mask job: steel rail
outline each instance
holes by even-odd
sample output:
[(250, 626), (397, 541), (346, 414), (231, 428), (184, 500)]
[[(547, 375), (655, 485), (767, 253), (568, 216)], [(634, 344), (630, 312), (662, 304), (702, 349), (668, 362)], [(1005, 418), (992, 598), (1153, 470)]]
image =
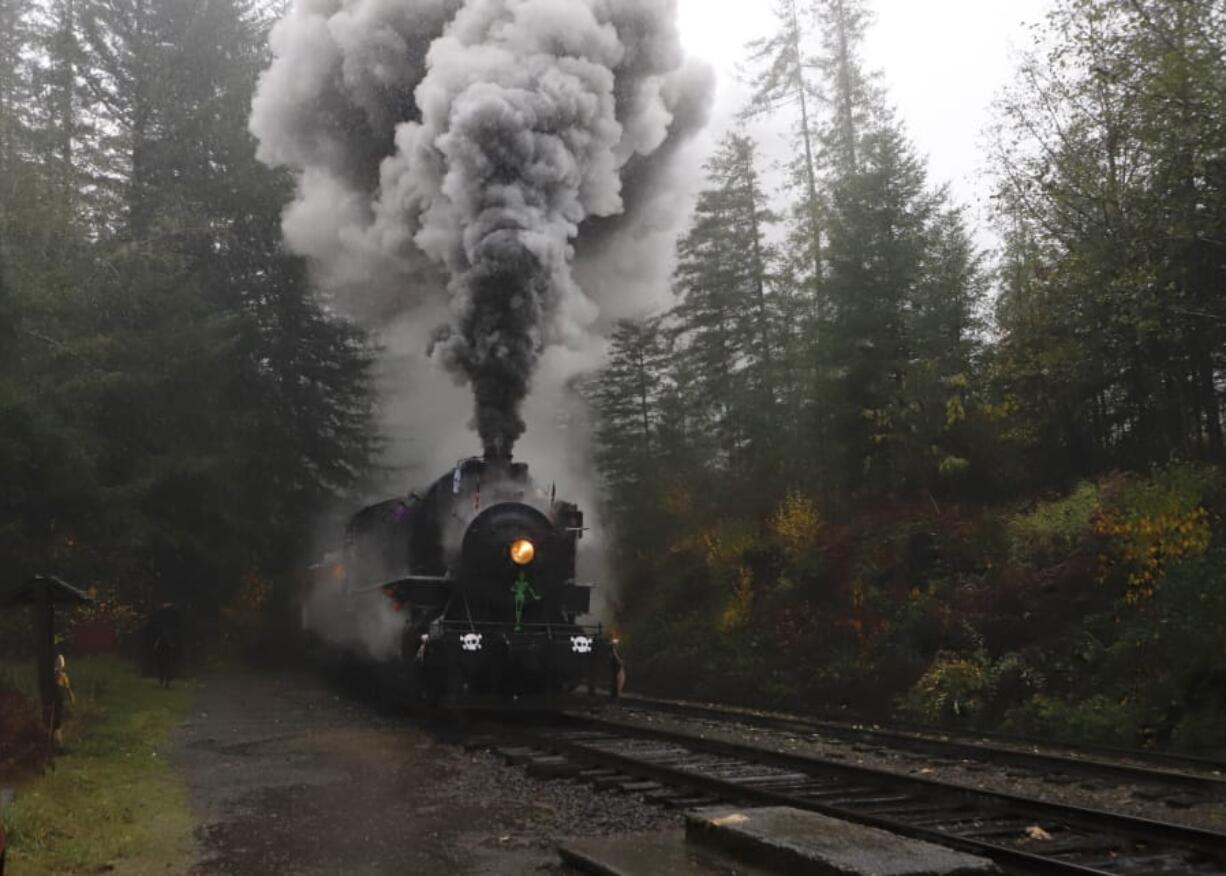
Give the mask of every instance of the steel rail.
[[(511, 733), (538, 750), (555, 752), (577, 762), (607, 767), (677, 788), (692, 789), (729, 802), (798, 807), (992, 858), (1013, 873), (1052, 874), (1119, 874), (1160, 872), (1214, 876), (1226, 875), (1226, 834), (981, 790), (818, 758), (581, 715), (570, 715), (560, 727), (512, 728)], [(1006, 839), (1023, 837), (1031, 823), (1042, 822), (1056, 839), (1045, 846), (1041, 840), (1026, 850), (990, 840), (993, 835)]]
[[(1215, 799), (1226, 798), (1226, 777), (1112, 760), (1104, 760), (1105, 756), (1124, 757), (1134, 761), (1162, 760), (1203, 769), (1226, 770), (1226, 764), (1175, 755), (1151, 758), (1150, 753), (1029, 741), (1019, 737), (979, 734), (951, 734), (935, 728), (922, 730), (896, 729), (890, 723), (872, 722), (873, 726), (851, 721), (843, 722), (775, 712), (762, 712), (729, 706), (626, 695), (621, 702), (626, 707), (692, 717), (733, 722), (795, 732), (799, 731), (854, 742), (876, 744), (884, 748), (907, 750), (934, 756), (952, 756), (1051, 772), (1055, 770), (1093, 777), (1110, 776), (1136, 783), (1175, 786), (1204, 793)], [(1086, 752), (1083, 757), (1016, 747), (1041, 744), (1050, 748)], [(1002, 744), (992, 744), (974, 739), (996, 740)]]

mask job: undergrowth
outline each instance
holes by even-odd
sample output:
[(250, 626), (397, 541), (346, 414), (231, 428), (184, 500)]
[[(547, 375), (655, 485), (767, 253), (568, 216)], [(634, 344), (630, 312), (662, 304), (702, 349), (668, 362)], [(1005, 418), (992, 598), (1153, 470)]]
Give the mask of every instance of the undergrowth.
[[(152, 679), (141, 677), (131, 665), (114, 658), (89, 658), (68, 666), (78, 700), (65, 725), (65, 752), (55, 760), (53, 771), (20, 785), (15, 803), (2, 814), (8, 831), (10, 870), (26, 876), (113, 872), (138, 875), (183, 872), (190, 861), (192, 824), (183, 784), (167, 763), (170, 731), (186, 711), (189, 692), (184, 685), (162, 691)], [(33, 668), (6, 663), (2, 669), (8, 685), (32, 700), (35, 685)]]
[(1077, 485), (1069, 493), (996, 507), (939, 506), (934, 502), (894, 503), (844, 519), (823, 516), (817, 504), (791, 494), (761, 520), (714, 515), (678, 532), (664, 551), (625, 559), (622, 621), (630, 684), (669, 693), (811, 709), (845, 705), (878, 718), (893, 713), (934, 724), (1219, 755), (1226, 754), (1226, 495), (1222, 468), (1176, 462), (1144, 474), (1115, 474)]

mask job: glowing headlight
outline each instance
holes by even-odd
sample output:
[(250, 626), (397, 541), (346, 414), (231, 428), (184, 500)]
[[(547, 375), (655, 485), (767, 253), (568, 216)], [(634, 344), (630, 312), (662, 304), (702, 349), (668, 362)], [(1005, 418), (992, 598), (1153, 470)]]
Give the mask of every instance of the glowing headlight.
[(510, 556), (513, 562), (518, 565), (526, 565), (533, 561), (535, 554), (535, 547), (532, 542), (526, 539), (519, 539), (512, 544), (510, 548)]

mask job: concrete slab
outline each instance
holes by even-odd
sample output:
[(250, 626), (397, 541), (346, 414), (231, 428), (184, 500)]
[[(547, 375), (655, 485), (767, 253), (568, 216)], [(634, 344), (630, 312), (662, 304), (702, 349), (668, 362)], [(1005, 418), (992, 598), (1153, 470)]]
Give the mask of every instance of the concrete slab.
[(496, 752), (504, 761), (508, 766), (519, 766), (525, 764), (534, 759), (544, 756), (544, 752), (530, 747), (504, 747), (496, 749)]
[(576, 775), (580, 772), (581, 767), (564, 757), (554, 756), (547, 756), (534, 759), (527, 762), (526, 769), (529, 775), (540, 778), (564, 778)]
[(592, 782), (593, 787), (597, 790), (602, 790), (619, 789), (624, 783), (635, 781), (634, 777), (624, 774), (616, 773), (610, 776), (600, 777), (595, 778)]
[(719, 848), (757, 865), (770, 867), (798, 876), (970, 876), (1001, 873), (992, 861), (880, 830), (789, 807), (738, 808), (719, 805), (687, 814), (686, 836), (689, 841)]
[(559, 848), (559, 853), (564, 861), (583, 872), (603, 876), (772, 876), (771, 872), (735, 861), (711, 850), (686, 842), (684, 830), (676, 830), (567, 840)]

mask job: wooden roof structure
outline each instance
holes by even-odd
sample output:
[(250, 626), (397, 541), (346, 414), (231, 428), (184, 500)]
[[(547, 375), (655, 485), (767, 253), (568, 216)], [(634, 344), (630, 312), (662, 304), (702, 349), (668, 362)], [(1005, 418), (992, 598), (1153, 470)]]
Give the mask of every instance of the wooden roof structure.
[(30, 605), (38, 603), (40, 588), (47, 588), (52, 604), (85, 604), (95, 602), (89, 594), (53, 575), (37, 574), (22, 584), (0, 590), (0, 606)]

